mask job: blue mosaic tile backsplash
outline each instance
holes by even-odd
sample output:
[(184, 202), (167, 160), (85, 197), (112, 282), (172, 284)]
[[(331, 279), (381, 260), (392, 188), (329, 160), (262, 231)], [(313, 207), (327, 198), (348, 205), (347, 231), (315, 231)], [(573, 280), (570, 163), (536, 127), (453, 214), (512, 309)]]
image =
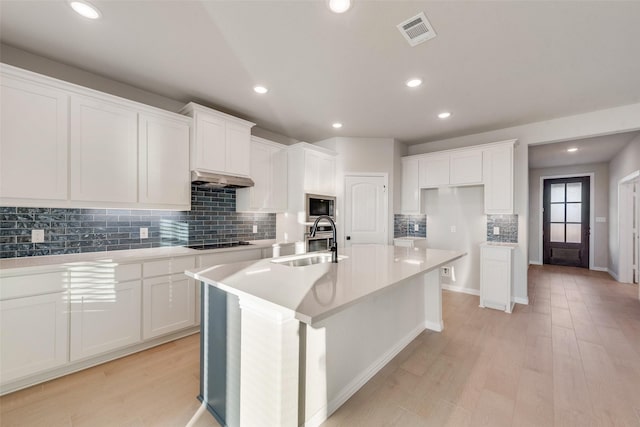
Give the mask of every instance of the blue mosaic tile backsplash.
[[(487, 215), (487, 241), (491, 242), (514, 243), (518, 243), (518, 215)], [(499, 235), (493, 235), (494, 227), (499, 227)]]
[[(394, 237), (403, 237), (407, 236), (420, 237), (426, 237), (427, 218), (426, 215), (416, 215), (394, 214)], [(416, 223), (419, 227), (419, 231), (415, 231), (415, 227)]]
[[(194, 186), (191, 193), (192, 211), (137, 210), (129, 209), (89, 209), (53, 208), (0, 207), (0, 258), (64, 254), (200, 244), (223, 243), (244, 240), (275, 239), (276, 233), (276, 215), (271, 213), (235, 213), (236, 199), (235, 189), (210, 189)], [(45, 233), (45, 243), (31, 243), (31, 229), (43, 229)], [(149, 239), (140, 239), (139, 232), (141, 227), (148, 228)], [(252, 233), (253, 224), (258, 226), (258, 233)]]

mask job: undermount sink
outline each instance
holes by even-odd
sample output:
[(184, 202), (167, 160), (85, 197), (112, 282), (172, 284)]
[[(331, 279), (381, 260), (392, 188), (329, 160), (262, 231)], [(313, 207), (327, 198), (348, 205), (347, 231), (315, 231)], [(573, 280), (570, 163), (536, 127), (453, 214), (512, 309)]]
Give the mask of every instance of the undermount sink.
[[(324, 252), (320, 253), (313, 253), (294, 256), (290, 256), (272, 259), (271, 262), (277, 264), (290, 267), (301, 267), (325, 263), (331, 263), (331, 258), (332, 256), (330, 252)], [(338, 256), (338, 262), (347, 258), (346, 256)]]

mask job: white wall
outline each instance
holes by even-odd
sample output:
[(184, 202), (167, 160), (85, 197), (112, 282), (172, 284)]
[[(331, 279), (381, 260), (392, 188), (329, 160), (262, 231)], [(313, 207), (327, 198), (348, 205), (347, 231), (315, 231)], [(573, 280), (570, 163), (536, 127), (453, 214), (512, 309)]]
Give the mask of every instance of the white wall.
[(521, 301), (527, 300), (528, 237), (528, 205), (529, 201), (528, 174), (528, 145), (562, 141), (639, 130), (640, 126), (640, 103), (628, 105), (545, 121), (442, 140), (408, 146), (408, 155), (418, 154), (512, 139), (518, 139), (520, 145), (516, 148), (514, 170), (515, 176), (516, 212), (519, 216), (518, 232), (519, 236), (518, 248), (515, 254), (514, 285), (514, 297)]
[[(399, 202), (396, 189), (401, 175), (398, 171), (400, 167), (400, 157), (404, 150), (403, 145), (391, 138), (368, 138), (346, 137), (333, 137), (313, 144), (338, 152), (336, 160), (336, 173), (337, 223), (343, 223), (340, 216), (344, 209), (344, 173), (360, 172), (365, 173), (384, 173), (388, 174), (389, 202), (387, 227), (388, 243), (392, 243), (393, 235), (393, 220), (394, 204)], [(344, 245), (344, 227), (338, 226), (338, 239), (341, 245)]]
[[(458, 187), (422, 190), (422, 202), (427, 218), (427, 246), (432, 248), (467, 251), (467, 255), (452, 264), (455, 269), (456, 282), (446, 278), (442, 278), (443, 284), (468, 290), (475, 290), (479, 292), (480, 244), (486, 240), (486, 216), (484, 212), (484, 186), (472, 186), (470, 187)], [(456, 226), (456, 232), (451, 232), (451, 226)]]
[[(529, 172), (529, 259), (531, 263), (541, 264), (540, 254), (541, 218), (540, 196), (541, 192), (540, 178), (544, 176), (553, 176), (594, 173), (594, 178), (590, 185), (594, 186), (594, 211), (590, 213), (594, 217), (608, 217), (609, 205), (609, 172), (607, 163), (532, 169)], [(608, 269), (608, 248), (609, 236), (608, 223), (595, 223), (590, 237), (594, 243), (594, 269)]]
[(618, 207), (618, 184), (620, 179), (635, 171), (640, 170), (640, 136), (633, 140), (619, 153), (613, 158), (609, 164), (609, 252), (608, 267), (613, 276), (618, 278), (619, 270), (619, 241), (618, 220), (619, 216)]

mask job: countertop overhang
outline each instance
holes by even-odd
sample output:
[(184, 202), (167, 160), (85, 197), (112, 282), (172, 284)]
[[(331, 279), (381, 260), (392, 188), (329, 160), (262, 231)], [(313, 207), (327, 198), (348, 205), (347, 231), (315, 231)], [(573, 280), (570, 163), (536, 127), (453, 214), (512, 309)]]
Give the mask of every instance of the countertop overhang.
[(386, 245), (367, 245), (354, 245), (341, 251), (339, 255), (348, 257), (337, 263), (324, 263), (300, 267), (291, 267), (275, 263), (268, 259), (221, 265), (186, 271), (187, 275), (224, 291), (277, 310), (286, 310), (294, 313), (295, 318), (305, 323), (313, 325), (339, 311), (414, 277), (437, 269), (466, 255), (465, 251), (398, 247)]

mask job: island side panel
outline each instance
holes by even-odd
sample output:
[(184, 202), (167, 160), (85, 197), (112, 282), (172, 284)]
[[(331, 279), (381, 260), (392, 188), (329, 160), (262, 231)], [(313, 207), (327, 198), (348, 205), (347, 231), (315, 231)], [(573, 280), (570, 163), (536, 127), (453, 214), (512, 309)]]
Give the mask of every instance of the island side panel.
[(299, 349), (299, 339), (300, 323), (294, 316), (295, 312), (276, 308), (271, 303), (268, 307), (253, 299), (240, 297), (241, 319), (241, 352), (240, 393), (240, 427), (269, 426), (298, 427)]
[(319, 425), (420, 334), (424, 331), (425, 320), (424, 303), (424, 278), (419, 276), (362, 301), (311, 326), (306, 325), (306, 345), (305, 378), (300, 382), (305, 385), (301, 392), (304, 397), (304, 408), (303, 415), (306, 427), (315, 427)]
[(424, 328), (439, 332), (440, 332), (444, 329), (444, 325), (442, 317), (442, 289), (439, 274), (439, 268), (425, 274), (423, 279), (425, 316)]

